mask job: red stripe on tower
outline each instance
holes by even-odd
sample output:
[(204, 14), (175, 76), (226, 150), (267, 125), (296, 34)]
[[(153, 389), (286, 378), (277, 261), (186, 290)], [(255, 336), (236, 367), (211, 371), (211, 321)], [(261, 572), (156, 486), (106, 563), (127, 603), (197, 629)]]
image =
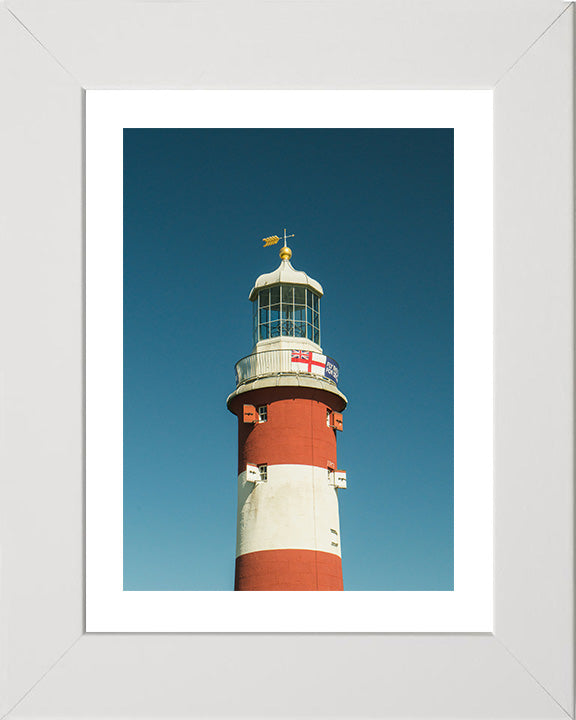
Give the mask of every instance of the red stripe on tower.
[(343, 590), (341, 557), (331, 553), (294, 549), (284, 549), (282, 550), (266, 550), (244, 554), (236, 558), (235, 590)]

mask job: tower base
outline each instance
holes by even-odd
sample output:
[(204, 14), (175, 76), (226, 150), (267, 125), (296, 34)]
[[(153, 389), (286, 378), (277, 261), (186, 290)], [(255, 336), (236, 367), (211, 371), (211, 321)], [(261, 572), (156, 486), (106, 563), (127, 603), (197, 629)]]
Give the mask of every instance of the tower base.
[(312, 591), (343, 591), (341, 558), (335, 554), (319, 551), (303, 549), (278, 549), (276, 550), (264, 550), (243, 554), (236, 558), (235, 590), (279, 591), (283, 590)]

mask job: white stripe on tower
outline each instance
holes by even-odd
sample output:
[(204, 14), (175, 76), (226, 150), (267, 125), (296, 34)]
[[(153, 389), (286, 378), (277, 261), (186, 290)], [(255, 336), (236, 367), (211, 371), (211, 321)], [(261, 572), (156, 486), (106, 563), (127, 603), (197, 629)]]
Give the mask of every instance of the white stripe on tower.
[(267, 466), (267, 481), (255, 483), (247, 481), (245, 471), (240, 474), (238, 480), (237, 556), (265, 550), (301, 549), (331, 553), (340, 557), (340, 534), (337, 490), (329, 482), (327, 468), (304, 465), (286, 464)]

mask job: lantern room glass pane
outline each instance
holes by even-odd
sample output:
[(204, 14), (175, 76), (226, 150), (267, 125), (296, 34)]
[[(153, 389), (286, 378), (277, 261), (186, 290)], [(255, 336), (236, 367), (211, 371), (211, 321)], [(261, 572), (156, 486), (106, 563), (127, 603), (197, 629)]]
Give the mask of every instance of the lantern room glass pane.
[(270, 303), (271, 305), (278, 304), (280, 301), (280, 289), (279, 285), (274, 287), (270, 288)]
[(302, 306), (296, 306), (294, 310), (294, 316), (293, 316), (295, 321), (305, 321), (305, 308)]
[(313, 341), (318, 344), (319, 344), (319, 331), (318, 329), (314, 329)]
[(260, 339), (268, 339), (269, 335), (269, 327), (267, 324), (263, 324), (261, 325), (260, 326)]
[(267, 323), (269, 319), (269, 312), (268, 308), (261, 308), (260, 311), (260, 323)]
[(313, 336), (313, 330), (312, 325), (308, 324), (307, 325), (307, 338), (311, 340), (312, 340)]
[(270, 313), (270, 319), (274, 321), (275, 320), (279, 320), (280, 314), (280, 305), (278, 304), (276, 305), (271, 306)]
[(294, 325), (294, 334), (296, 337), (300, 337), (302, 338), (306, 337), (306, 323), (304, 322), (295, 322)]
[(260, 303), (260, 307), (265, 307), (269, 305), (269, 296), (270, 294), (268, 289), (265, 289), (260, 291), (259, 295)]
[(274, 321), (270, 323), (270, 337), (278, 337), (280, 334), (280, 322), (278, 321)]
[(299, 286), (294, 286), (294, 303), (304, 305), (306, 302), (306, 288)]
[(293, 301), (293, 286), (282, 285), (281, 287), (282, 303), (284, 303), (292, 305)]

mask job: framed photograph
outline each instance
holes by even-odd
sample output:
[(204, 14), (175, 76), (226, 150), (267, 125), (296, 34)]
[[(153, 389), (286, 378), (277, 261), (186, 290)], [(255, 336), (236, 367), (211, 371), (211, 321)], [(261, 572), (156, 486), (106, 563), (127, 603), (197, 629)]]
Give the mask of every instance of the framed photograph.
[[(2, 366), (3, 499), (2, 548), (2, 713), (10, 717), (272, 715), (378, 717), (574, 717), (573, 526), (573, 258), (574, 222), (573, 91), (574, 7), (555, 0), (473, 2), (367, 3), (358, 8), (346, 0), (324, 3), (117, 3), (11, 0), (0, 8), (0, 36), (6, 60), (1, 81), (8, 111), (3, 114), (3, 236), (7, 239), (3, 302), (6, 351)], [(287, 100), (295, 91), (349, 93), (351, 109), (372, 91), (425, 91), (436, 98), (465, 89), (474, 97), (487, 96), (493, 109), (494, 263), (492, 279), (483, 274), (487, 248), (478, 246), (477, 275), (468, 274), (468, 290), (493, 282), (493, 333), (486, 333), (471, 314), (468, 331), (480, 357), (493, 341), (494, 463), (494, 486), (492, 598), (488, 623), (467, 626), (391, 627), (387, 615), (393, 612), (376, 595), (368, 619), (355, 617), (366, 610), (353, 604), (354, 592), (311, 594), (341, 602), (322, 626), (320, 607), (310, 622), (286, 623), (287, 609), (268, 603), (269, 593), (219, 593), (245, 602), (245, 624), (224, 626), (227, 609), (188, 604), (188, 592), (151, 590), (148, 595), (177, 595), (181, 616), (193, 615), (184, 627), (162, 609), (163, 626), (146, 626), (128, 607), (120, 624), (91, 625), (90, 582), (110, 574), (110, 557), (99, 548), (115, 536), (120, 507), (111, 505), (110, 526), (88, 542), (89, 568), (85, 579), (85, 521), (94, 508), (85, 490), (85, 388), (91, 372), (89, 342), (98, 341), (102, 358), (118, 323), (103, 315), (97, 334), (86, 337), (85, 290), (93, 270), (90, 219), (90, 144), (85, 145), (86, 96), (112, 96), (114, 88), (152, 97), (161, 116), (172, 90), (253, 96), (256, 108), (264, 89)], [(490, 464), (486, 443), (467, 448), (465, 460), (481, 480)], [(102, 254), (102, 273), (114, 298), (122, 270)], [(471, 417), (492, 403), (480, 383), (466, 406)], [(245, 127), (303, 128), (302, 119), (262, 125), (247, 118)], [(114, 597), (100, 596), (99, 618), (115, 618)], [(248, 672), (263, 679), (255, 695), (245, 692)], [(111, 457), (112, 436), (101, 435), (101, 460)], [(104, 462), (98, 471), (104, 487), (117, 470)], [(234, 127), (196, 118), (189, 128)], [(465, 218), (473, 235), (488, 218)], [(110, 407), (109, 427), (119, 424), (118, 408)], [(104, 146), (101, 161), (119, 154)], [(262, 238), (283, 230), (263, 227)], [(478, 305), (485, 310), (491, 301), (489, 292)], [(143, 120), (125, 123), (121, 127), (142, 127)], [(358, 116), (343, 127), (360, 128)], [(463, 185), (455, 183), (455, 208)], [(302, 603), (298, 617), (311, 610)]]

